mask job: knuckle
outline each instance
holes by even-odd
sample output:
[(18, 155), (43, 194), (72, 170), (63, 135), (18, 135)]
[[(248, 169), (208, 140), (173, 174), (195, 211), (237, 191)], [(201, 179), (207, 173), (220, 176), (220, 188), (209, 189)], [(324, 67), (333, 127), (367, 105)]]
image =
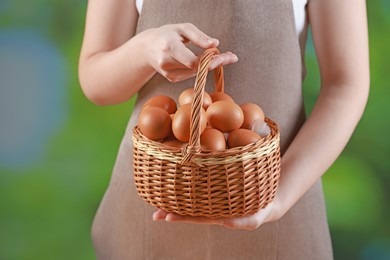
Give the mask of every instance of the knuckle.
[(173, 75), (172, 74), (168, 74), (166, 77), (169, 82), (172, 83), (176, 83), (177, 82), (177, 78)]
[(174, 81), (171, 77), (167, 77), (167, 79), (170, 83), (174, 83)]
[(169, 52), (172, 48), (172, 43), (169, 41), (165, 41), (161, 43), (161, 50), (164, 52)]
[(178, 77), (174, 76), (171, 78), (171, 82), (174, 83), (176, 83), (180, 81)]
[(178, 41), (171, 41), (173, 42), (169, 43), (168, 50), (169, 48), (169, 51), (171, 54), (179, 52), (181, 49), (181, 47)]
[(172, 30), (170, 29), (174, 28), (174, 24), (163, 24), (165, 25), (161, 25), (159, 28), (165, 31), (166, 30)]
[(190, 60), (192, 61), (188, 61), (188, 65), (190, 69), (195, 69), (197, 65), (197, 61), (195, 60)]
[(160, 71), (160, 74), (165, 77), (165, 78), (169, 80), (170, 76), (170, 73), (168, 72), (169, 71), (164, 70)]
[(156, 63), (159, 68), (163, 68), (164, 67), (166, 63), (164, 59), (163, 58), (159, 58), (161, 59), (158, 59)]
[(164, 70), (168, 70), (169, 68), (169, 64), (165, 63), (161, 65), (160, 68)]
[(180, 28), (182, 31), (189, 32), (192, 34), (197, 33), (199, 31), (197, 27), (194, 24), (190, 23), (184, 23), (180, 26), (182, 27)]
[(197, 38), (198, 42), (202, 42), (204, 38), (204, 37), (201, 33), (197, 33)]
[(194, 29), (195, 27), (192, 23), (186, 22), (188, 23), (183, 23), (183, 27), (181, 28), (188, 30)]
[(169, 80), (170, 76), (170, 75), (169, 71), (162, 69), (164, 70), (160, 70), (159, 73), (165, 78)]

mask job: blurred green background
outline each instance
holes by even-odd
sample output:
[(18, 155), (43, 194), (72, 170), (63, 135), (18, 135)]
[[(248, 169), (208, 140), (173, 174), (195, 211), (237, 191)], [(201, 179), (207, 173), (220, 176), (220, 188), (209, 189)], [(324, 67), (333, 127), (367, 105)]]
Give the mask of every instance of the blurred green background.
[[(132, 109), (134, 99), (124, 104), (110, 107), (97, 107), (86, 100), (80, 89), (77, 77), (77, 64), (83, 29), (86, 1), (66, 0), (38, 0), (32, 1), (0, 0), (0, 217), (0, 259), (95, 259), (90, 238), (90, 227), (95, 211), (108, 183), (120, 141)], [(366, 111), (356, 131), (344, 152), (323, 179), (329, 220), (336, 259), (390, 259), (390, 189), (390, 139), (389, 100), (390, 92), (388, 77), (390, 50), (390, 0), (369, 0), (368, 7), (370, 38), (371, 72), (371, 93)], [(308, 112), (312, 107), (319, 89), (318, 69), (312, 44), (309, 40), (306, 58), (309, 75), (303, 84)]]

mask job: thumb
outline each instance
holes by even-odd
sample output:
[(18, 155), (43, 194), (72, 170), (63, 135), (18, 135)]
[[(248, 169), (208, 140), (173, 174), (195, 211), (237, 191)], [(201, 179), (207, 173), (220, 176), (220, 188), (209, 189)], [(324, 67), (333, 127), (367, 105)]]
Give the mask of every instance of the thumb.
[(184, 36), (185, 38), (193, 43), (197, 46), (205, 49), (207, 48), (216, 47), (220, 44), (218, 40), (207, 35), (200, 30), (194, 25), (190, 23), (186, 23), (180, 25), (179, 30), (180, 35)]

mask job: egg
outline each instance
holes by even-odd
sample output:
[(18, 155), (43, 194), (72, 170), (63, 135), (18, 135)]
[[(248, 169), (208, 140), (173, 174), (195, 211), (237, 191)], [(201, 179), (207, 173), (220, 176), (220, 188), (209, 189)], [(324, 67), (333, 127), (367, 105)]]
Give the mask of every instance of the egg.
[(228, 101), (222, 100), (224, 101), (218, 101), (211, 104), (207, 110), (207, 118), (208, 122), (212, 127), (217, 129), (224, 133), (233, 131), (234, 130), (240, 128), (244, 120), (244, 115), (240, 107), (235, 103)]
[(222, 100), (234, 102), (234, 100), (227, 94), (223, 92), (220, 92), (216, 91), (214, 92), (213, 92), (209, 94), (211, 98), (213, 103), (218, 101), (222, 101)]
[(245, 103), (240, 106), (243, 112), (244, 116), (244, 121), (241, 127), (241, 128), (250, 129), (252, 125), (255, 120), (260, 120), (264, 121), (264, 113), (262, 109), (257, 105), (253, 103)]
[(229, 148), (233, 148), (243, 146), (259, 141), (259, 140), (263, 138), (261, 137), (256, 133), (250, 130), (241, 128), (234, 131), (230, 133), (227, 140)]
[[(186, 104), (184, 105), (179, 107), (179, 108), (175, 114), (172, 123), (172, 130), (174, 135), (179, 141), (184, 142), (188, 142), (190, 137), (190, 126), (192, 105), (190, 104)], [(207, 123), (207, 119), (205, 110), (201, 107), (200, 126), (200, 134), (202, 134), (206, 127)]]
[(147, 108), (150, 107), (158, 107), (162, 108), (168, 112), (170, 114), (174, 114), (177, 110), (177, 105), (175, 101), (171, 98), (169, 96), (159, 95), (161, 96), (157, 96), (153, 97), (150, 99), (143, 105), (142, 110)]
[(142, 110), (139, 116), (138, 123), (141, 133), (151, 140), (158, 140), (163, 139), (170, 135), (172, 130), (171, 131), (172, 122), (171, 118), (167, 111), (159, 107), (149, 107)]
[(226, 141), (225, 137), (223, 133), (216, 129), (210, 128), (206, 128), (200, 137), (201, 150), (204, 151), (222, 151), (226, 150)]
[(271, 132), (271, 130), (267, 123), (260, 119), (256, 119), (252, 124), (251, 129), (253, 131), (262, 137), (264, 137), (268, 136)]
[[(190, 88), (185, 90), (180, 94), (179, 99), (179, 105), (181, 106), (185, 104), (191, 104), (193, 99), (194, 92), (194, 88)], [(212, 102), (211, 98), (208, 93), (204, 92), (203, 103), (202, 107), (206, 110), (208, 107)]]
[(180, 148), (180, 149), (184, 147), (187, 144), (178, 140), (175, 137), (171, 136), (170, 136), (166, 138), (162, 143), (165, 145), (175, 148)]

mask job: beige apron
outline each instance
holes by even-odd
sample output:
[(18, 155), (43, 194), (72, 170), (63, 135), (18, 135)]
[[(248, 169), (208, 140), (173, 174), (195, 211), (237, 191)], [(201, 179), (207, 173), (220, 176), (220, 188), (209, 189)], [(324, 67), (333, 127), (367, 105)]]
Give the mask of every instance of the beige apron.
[[(140, 91), (138, 99), (121, 145), (110, 184), (96, 215), (93, 228), (94, 244), (99, 259), (309, 259), (332, 259), (332, 249), (325, 211), (321, 183), (317, 183), (281, 220), (266, 224), (254, 231), (232, 230), (219, 226), (198, 225), (181, 223), (154, 222), (151, 217), (155, 209), (139, 198), (134, 187), (132, 172), (132, 146), (131, 135), (142, 105), (150, 97), (161, 94), (168, 95), (176, 99), (182, 90), (193, 86), (194, 78), (174, 85), (157, 73)], [(296, 34), (291, 0), (172, 0), (168, 1), (156, 0), (145, 0), (139, 20), (137, 32), (153, 27), (158, 27), (165, 24), (190, 22), (207, 34), (220, 40), (219, 50), (224, 51), (231, 51), (239, 57), (239, 63), (225, 67), (225, 91), (235, 98), (236, 103), (253, 102), (262, 106), (267, 116), (277, 122), (281, 130), (281, 140), (282, 152), (286, 149), (305, 119), (301, 88), (302, 80), (302, 64), (300, 48)], [(210, 73), (207, 85), (208, 92), (213, 88), (212, 76)], [(192, 50), (200, 54), (200, 50), (192, 46)]]

